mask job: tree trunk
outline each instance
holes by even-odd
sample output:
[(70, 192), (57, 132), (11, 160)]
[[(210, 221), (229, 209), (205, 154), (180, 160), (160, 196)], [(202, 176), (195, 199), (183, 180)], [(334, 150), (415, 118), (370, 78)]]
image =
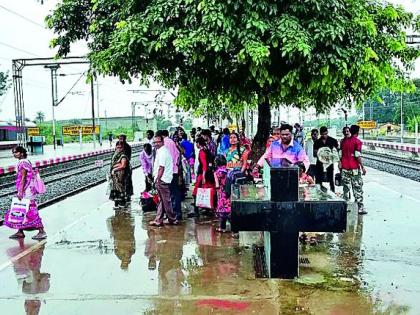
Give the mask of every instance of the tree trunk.
[(258, 107), (258, 117), (257, 132), (253, 140), (252, 145), (252, 151), (250, 155), (251, 160), (256, 163), (261, 156), (262, 156), (265, 151), (265, 145), (270, 133), (271, 123), (271, 118), (270, 105), (268, 97), (260, 97)]

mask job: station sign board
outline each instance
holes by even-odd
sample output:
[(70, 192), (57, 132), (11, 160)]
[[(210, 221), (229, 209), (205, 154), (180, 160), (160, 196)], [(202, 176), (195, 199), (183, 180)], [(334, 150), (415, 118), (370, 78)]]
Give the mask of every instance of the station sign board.
[(40, 128), (38, 127), (28, 127), (27, 130), (27, 135), (30, 136), (39, 136), (40, 134)]
[[(72, 126), (63, 126), (62, 129), (62, 134), (65, 135), (74, 136), (78, 136), (81, 129), (82, 132), (82, 135), (92, 135), (93, 133), (93, 126), (89, 125), (74, 125)], [(100, 129), (99, 126), (95, 126), (95, 134), (99, 134)]]
[(362, 129), (375, 129), (377, 128), (377, 124), (376, 121), (372, 121), (368, 120), (370, 121), (361, 121), (357, 122), (357, 125)]

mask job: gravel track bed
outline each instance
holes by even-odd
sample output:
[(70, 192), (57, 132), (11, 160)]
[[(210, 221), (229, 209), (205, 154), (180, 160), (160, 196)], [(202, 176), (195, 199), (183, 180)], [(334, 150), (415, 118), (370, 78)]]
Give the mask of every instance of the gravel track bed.
[[(81, 188), (106, 177), (106, 173), (109, 172), (110, 157), (108, 157), (102, 168), (91, 168), (91, 170), (69, 177), (64, 178), (60, 180), (48, 183), (48, 179), (44, 179), (46, 183), (47, 192), (44, 194), (37, 197), (37, 202), (41, 204), (47, 201), (69, 193), (70, 192)], [(4, 216), (5, 211), (9, 208), (13, 194), (0, 199), (0, 218)], [(132, 160), (131, 159), (133, 169), (139, 167), (139, 150), (133, 151)], [(63, 175), (69, 175), (63, 172)], [(108, 197), (104, 196), (104, 199)]]
[[(416, 181), (420, 182), (420, 168), (417, 163), (410, 164), (410, 161), (407, 161), (402, 164), (401, 162), (397, 162), (391, 158), (379, 158), (376, 156), (370, 156), (367, 152), (363, 156), (363, 160), (365, 165), (372, 168), (389, 173)], [(401, 165), (398, 164), (401, 163)]]

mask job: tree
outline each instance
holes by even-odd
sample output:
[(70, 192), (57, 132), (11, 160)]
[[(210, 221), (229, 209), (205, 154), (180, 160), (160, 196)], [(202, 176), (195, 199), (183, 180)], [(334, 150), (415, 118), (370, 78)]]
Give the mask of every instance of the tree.
[[(401, 102), (402, 100), (403, 112), (403, 121), (407, 126), (411, 126), (410, 121), (415, 122), (415, 117), (420, 116), (420, 79), (414, 79), (413, 82), (416, 90), (410, 93), (394, 93), (388, 89), (371, 98), (363, 105), (365, 110), (365, 119), (368, 120), (370, 119), (375, 120), (379, 123), (387, 123), (392, 122), (399, 125), (401, 121)], [(363, 108), (359, 108), (359, 114), (360, 116)]]
[(44, 122), (45, 118), (45, 113), (41, 111), (38, 111), (36, 114), (35, 122), (37, 123), (41, 123)]
[(4, 95), (7, 90), (10, 86), (9, 80), (8, 78), (8, 74), (0, 71), (0, 96)]
[(404, 75), (418, 55), (418, 50), (406, 45), (404, 29), (411, 27), (416, 28), (416, 19), (400, 7), (396, 7), (378, 0), (302, 0), (248, 0), (244, 1), (188, 0), (131, 0), (62, 0), (51, 15), (46, 18), (48, 25), (59, 35), (52, 40), (52, 46), (58, 47), (59, 56), (69, 54), (71, 43), (80, 40), (87, 40), (90, 52), (88, 56), (94, 69), (102, 74), (119, 76), (122, 81), (138, 77), (146, 84), (152, 78), (168, 88), (179, 87), (176, 103), (186, 109), (199, 108), (204, 100), (209, 108), (225, 108), (231, 110), (245, 105), (258, 107), (258, 129), (254, 141), (254, 148), (263, 148), (271, 123), (270, 106), (280, 104), (305, 108), (312, 106), (319, 112), (326, 112), (338, 102), (351, 104), (360, 102), (386, 88), (400, 91), (413, 88)]

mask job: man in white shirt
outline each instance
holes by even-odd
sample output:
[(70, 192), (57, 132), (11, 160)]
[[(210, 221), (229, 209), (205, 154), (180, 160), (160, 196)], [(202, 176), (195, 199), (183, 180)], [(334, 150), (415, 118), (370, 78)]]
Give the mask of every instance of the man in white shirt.
[(173, 160), (169, 151), (164, 145), (164, 138), (158, 135), (153, 138), (153, 144), (156, 149), (156, 156), (153, 168), (153, 174), (157, 191), (159, 196), (159, 200), (156, 217), (154, 221), (149, 222), (149, 225), (154, 226), (163, 226), (163, 217), (165, 212), (168, 219), (169, 224), (174, 225), (179, 224), (175, 217), (171, 201), (170, 186), (173, 176)]
[(311, 132), (311, 137), (305, 144), (305, 150), (308, 156), (310, 164), (309, 168), (306, 173), (309, 175), (313, 178), (315, 178), (316, 169), (316, 165), (317, 159), (314, 155), (314, 144), (317, 139), (318, 141), (318, 129), (312, 129)]

